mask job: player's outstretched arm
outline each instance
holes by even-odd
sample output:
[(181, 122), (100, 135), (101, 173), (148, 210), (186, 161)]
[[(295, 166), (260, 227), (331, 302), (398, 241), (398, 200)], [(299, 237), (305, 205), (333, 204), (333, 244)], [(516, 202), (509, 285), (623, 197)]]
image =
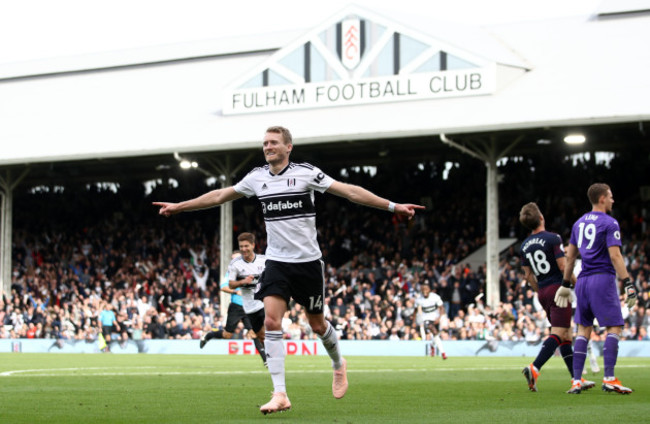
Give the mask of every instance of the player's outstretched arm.
[(424, 206), (412, 204), (406, 204), (394, 203), (386, 199), (376, 195), (368, 190), (359, 186), (336, 181), (328, 188), (327, 192), (347, 199), (352, 202), (363, 205), (389, 211), (401, 216), (405, 216), (411, 219), (414, 215), (416, 210), (425, 208)]
[(213, 190), (196, 198), (177, 203), (163, 202), (152, 202), (153, 206), (160, 206), (159, 214), (165, 216), (169, 216), (184, 212), (199, 210), (218, 206), (229, 201), (235, 200), (244, 196), (235, 191), (233, 187), (228, 187), (221, 189)]
[(401, 216), (404, 216), (410, 219), (415, 215), (416, 210), (421, 209), (425, 209), (425, 206), (413, 204), (398, 204), (400, 203), (394, 205), (394, 213)]

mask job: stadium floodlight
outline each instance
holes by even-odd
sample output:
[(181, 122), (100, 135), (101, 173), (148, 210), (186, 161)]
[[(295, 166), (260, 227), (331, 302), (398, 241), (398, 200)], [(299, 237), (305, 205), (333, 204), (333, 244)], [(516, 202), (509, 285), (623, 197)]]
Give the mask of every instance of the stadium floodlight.
[(582, 144), (586, 141), (586, 137), (582, 134), (577, 133), (575, 134), (570, 134), (564, 137), (564, 141), (565, 143), (573, 145), (578, 144)]
[(180, 166), (182, 169), (197, 168), (198, 168), (198, 163), (194, 161), (191, 161), (184, 159), (180, 161)]
[(195, 161), (191, 161), (185, 158), (181, 157), (179, 153), (178, 152), (174, 152), (174, 158), (179, 162), (179, 166), (183, 169), (198, 168), (199, 166), (197, 162)]
[(178, 152), (174, 152), (173, 155), (175, 159), (179, 164), (180, 168), (184, 170), (195, 169), (200, 172), (206, 176), (210, 178), (217, 178), (219, 177), (210, 172), (204, 169), (199, 166), (198, 162), (190, 160), (181, 156)]

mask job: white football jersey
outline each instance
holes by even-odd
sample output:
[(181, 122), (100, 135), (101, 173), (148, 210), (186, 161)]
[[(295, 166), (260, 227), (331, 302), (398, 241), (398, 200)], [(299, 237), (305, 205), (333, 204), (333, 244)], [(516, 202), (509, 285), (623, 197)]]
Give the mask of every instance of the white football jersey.
[(422, 317), (423, 321), (437, 321), (440, 317), (440, 307), (443, 306), (443, 303), (440, 296), (434, 292), (430, 292), (428, 297), (419, 296), (416, 301), (416, 306), (420, 306), (422, 309)]
[(321, 258), (322, 254), (318, 245), (316, 227), (316, 213), (314, 201), (314, 190), (325, 192), (335, 180), (325, 174), (318, 168), (306, 163), (291, 163), (279, 173), (273, 176), (268, 165), (254, 169), (234, 186), (235, 191), (248, 197), (256, 196), (261, 204), (267, 232), (267, 249), (265, 254), (268, 259), (286, 262), (296, 263), (313, 261)]
[(230, 262), (228, 269), (228, 273), (230, 281), (237, 281), (245, 278), (250, 275), (254, 276), (253, 283), (249, 286), (242, 286), (238, 288), (241, 292), (243, 303), (244, 312), (248, 314), (256, 312), (263, 308), (263, 302), (259, 300), (254, 299), (255, 288), (258, 282), (259, 277), (264, 270), (265, 266), (265, 256), (256, 254), (252, 262), (247, 262), (241, 255)]

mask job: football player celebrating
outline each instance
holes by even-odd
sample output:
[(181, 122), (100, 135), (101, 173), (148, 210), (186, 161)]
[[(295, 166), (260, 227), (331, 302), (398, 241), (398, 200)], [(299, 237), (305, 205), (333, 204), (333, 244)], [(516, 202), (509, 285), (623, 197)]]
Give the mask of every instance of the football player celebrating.
[(267, 165), (253, 169), (236, 185), (211, 191), (196, 198), (179, 203), (157, 202), (152, 203), (160, 207), (159, 214), (168, 216), (182, 212), (214, 207), (240, 198), (256, 196), (260, 202), (267, 232), (266, 268), (260, 280), (260, 287), (254, 298), (263, 300), (265, 313), (265, 345), (268, 366), (274, 388), (271, 400), (259, 408), (265, 414), (291, 409), (285, 386), (285, 359), (286, 353), (283, 341), (282, 319), (292, 298), (305, 308), (309, 324), (321, 340), (332, 361), (333, 373), (332, 394), (337, 399), (343, 398), (348, 388), (347, 363), (341, 354), (336, 331), (324, 317), (324, 265), (317, 237), (316, 224), (316, 213), (314, 191), (325, 192), (339, 196), (359, 204), (384, 210), (411, 219), (417, 209), (425, 209), (421, 205), (393, 203), (361, 187), (336, 181), (311, 164), (290, 162), (289, 157), (293, 149), (293, 140), (289, 129), (279, 126), (274, 126), (267, 129), (263, 139), (262, 148)]

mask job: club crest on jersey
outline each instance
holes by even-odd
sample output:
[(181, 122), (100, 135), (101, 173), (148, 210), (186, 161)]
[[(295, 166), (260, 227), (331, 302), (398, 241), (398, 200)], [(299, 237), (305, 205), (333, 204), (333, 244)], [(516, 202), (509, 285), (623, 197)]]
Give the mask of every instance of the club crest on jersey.
[(287, 181), (287, 185), (288, 187), (292, 187), (296, 185), (296, 179), (294, 178), (289, 178)]

